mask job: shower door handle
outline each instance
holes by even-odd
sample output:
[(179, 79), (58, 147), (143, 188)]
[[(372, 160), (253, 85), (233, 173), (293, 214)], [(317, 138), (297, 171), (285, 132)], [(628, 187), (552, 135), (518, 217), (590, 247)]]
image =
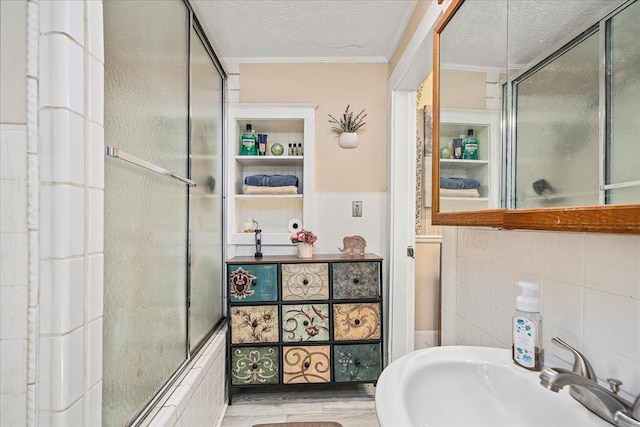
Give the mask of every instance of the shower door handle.
[(115, 147), (111, 146), (105, 146), (105, 155), (115, 158), (118, 158), (151, 171), (158, 173), (162, 175), (178, 179), (191, 187), (196, 187), (196, 182), (188, 178), (182, 176), (149, 162), (122, 151)]

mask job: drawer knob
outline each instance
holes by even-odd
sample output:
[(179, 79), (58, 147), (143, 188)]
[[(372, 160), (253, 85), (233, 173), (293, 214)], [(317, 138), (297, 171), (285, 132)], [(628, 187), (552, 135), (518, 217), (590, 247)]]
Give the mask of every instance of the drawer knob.
[(306, 326), (308, 326), (309, 323), (306, 319), (304, 322), (303, 320), (303, 325)]
[(354, 322), (355, 325), (360, 325), (361, 322), (360, 319), (355, 319)]
[(362, 363), (358, 360), (355, 360), (354, 363), (355, 366), (359, 367), (361, 364)]
[(251, 366), (251, 367), (253, 370), (257, 369), (258, 366), (257, 363), (253, 363)]
[(354, 278), (353, 281), (354, 284), (358, 284), (360, 282), (359, 278)]
[(303, 366), (304, 366), (305, 370), (307, 368), (309, 368), (310, 364), (309, 362), (305, 362)]
[(255, 328), (258, 326), (258, 322), (254, 320), (251, 324), (252, 327)]
[(303, 282), (304, 285), (306, 285), (310, 282), (306, 279), (304, 279)]

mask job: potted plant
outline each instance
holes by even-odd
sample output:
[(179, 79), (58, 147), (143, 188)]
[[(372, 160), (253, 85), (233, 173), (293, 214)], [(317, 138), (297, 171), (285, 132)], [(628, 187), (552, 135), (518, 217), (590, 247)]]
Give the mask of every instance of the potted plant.
[(350, 105), (347, 106), (341, 118), (337, 119), (333, 116), (329, 114), (329, 122), (333, 125), (331, 129), (334, 132), (339, 135), (339, 145), (344, 148), (355, 148), (358, 144), (357, 131), (367, 123), (364, 120), (367, 115), (364, 108), (363, 110), (356, 114), (352, 111), (350, 111)]
[(300, 231), (296, 232), (291, 235), (290, 239), (292, 243), (297, 244), (298, 258), (312, 258), (312, 248), (313, 244), (317, 241), (317, 236), (312, 231), (301, 229)]

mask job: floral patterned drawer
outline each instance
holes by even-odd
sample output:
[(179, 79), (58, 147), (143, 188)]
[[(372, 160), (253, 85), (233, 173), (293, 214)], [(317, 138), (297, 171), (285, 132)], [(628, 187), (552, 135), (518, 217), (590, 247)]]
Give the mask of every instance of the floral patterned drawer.
[(377, 262), (351, 262), (349, 263), (332, 263), (332, 270), (333, 294), (333, 299), (377, 298), (380, 294), (380, 264)]
[(297, 300), (320, 300), (329, 298), (328, 264), (324, 263), (303, 263), (301, 264), (284, 264), (281, 266), (282, 272), (282, 298), (284, 301)]
[(229, 296), (231, 302), (277, 301), (277, 264), (265, 264), (255, 265), (249, 264), (247, 265), (229, 265), (228, 275), (229, 279)]
[(380, 322), (381, 314), (379, 303), (346, 303), (344, 304), (335, 304), (333, 308), (334, 336), (334, 340), (372, 340), (381, 338), (381, 326)]
[(376, 381), (380, 375), (381, 369), (381, 359), (380, 344), (359, 344), (355, 345), (336, 345), (334, 348), (334, 382)]
[(275, 384), (279, 383), (279, 352), (277, 347), (245, 347), (241, 348), (233, 348), (231, 353), (231, 384), (236, 385), (259, 384)]
[(282, 340), (286, 342), (325, 341), (329, 340), (329, 308), (328, 304), (306, 304), (302, 305), (282, 305), (282, 326), (283, 335)]
[(282, 367), (283, 373), (283, 381), (285, 384), (306, 383), (326, 383), (330, 382), (330, 347), (328, 346), (307, 346), (283, 347)]
[(231, 308), (231, 326), (230, 331), (232, 344), (257, 343), (278, 342), (279, 338), (279, 324), (278, 307), (274, 305), (268, 306), (237, 306)]

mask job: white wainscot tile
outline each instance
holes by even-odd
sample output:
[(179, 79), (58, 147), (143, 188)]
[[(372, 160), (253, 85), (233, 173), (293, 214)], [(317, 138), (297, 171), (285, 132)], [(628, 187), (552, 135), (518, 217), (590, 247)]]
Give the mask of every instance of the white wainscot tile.
[(544, 276), (567, 283), (579, 284), (583, 284), (584, 241), (584, 237), (582, 234), (560, 233), (545, 233), (544, 268)]
[(487, 298), (490, 296), (491, 276), (491, 268), (489, 264), (484, 262), (472, 262), (470, 274), (470, 288), (472, 292)]
[(514, 270), (531, 274), (542, 274), (543, 269), (544, 245), (544, 233), (538, 232), (528, 232), (518, 231), (514, 232)]
[(102, 379), (102, 360), (103, 348), (102, 344), (103, 328), (103, 322), (101, 317), (89, 323), (88, 328), (88, 339), (87, 354), (88, 366), (87, 379), (89, 387), (91, 387), (99, 383)]
[(7, 394), (26, 393), (27, 379), (27, 339), (2, 339), (0, 342), (0, 376), (2, 380), (0, 383), (0, 392), (3, 396)]
[(512, 308), (514, 299), (513, 292), (514, 284), (512, 271), (509, 269), (494, 267), (491, 272), (490, 297), (492, 301), (500, 304), (508, 308)]
[(62, 107), (70, 109), (83, 115), (84, 105), (84, 53), (81, 47), (61, 34), (46, 34), (40, 37), (40, 79), (39, 83), (40, 97), (40, 107)]
[(583, 288), (579, 286), (552, 280), (547, 278), (544, 283), (543, 303), (544, 309), (544, 318), (547, 323), (573, 335), (581, 335), (582, 331), (583, 295)]
[(0, 180), (0, 205), (2, 208), (2, 213), (0, 216), (0, 232), (5, 233), (25, 232), (27, 229), (27, 184), (25, 180)]
[(55, 427), (59, 427), (80, 426), (84, 425), (83, 414), (83, 401), (81, 399), (68, 408), (64, 410), (56, 412), (41, 412), (39, 415), (39, 425)]
[(458, 232), (458, 253), (459, 257), (485, 262), (489, 262), (491, 258), (490, 250), (490, 235), (491, 231), (479, 228), (478, 229), (469, 227), (459, 227)]
[(27, 400), (27, 393), (11, 394), (5, 394), (3, 393), (0, 399), (0, 425), (7, 426), (28, 426), (26, 413), (27, 407), (25, 403)]
[(88, 142), (88, 159), (87, 172), (90, 187), (104, 188), (104, 164), (105, 160), (104, 149), (104, 130), (101, 125), (91, 122), (89, 125), (90, 140)]
[(104, 258), (103, 254), (89, 255), (88, 266), (88, 270), (89, 280), (86, 287), (88, 295), (88, 320), (92, 320), (103, 315), (103, 302), (104, 280)]
[(88, 402), (87, 406), (88, 410), (88, 415), (87, 417), (89, 426), (102, 426), (102, 382), (99, 382), (98, 384), (89, 390), (87, 396)]
[(0, 289), (0, 336), (4, 339), (27, 339), (28, 311), (28, 290), (26, 286), (2, 286)]
[(26, 231), (19, 233), (2, 233), (0, 237), (0, 252), (3, 256), (0, 256), (0, 282), (4, 286), (27, 286), (28, 278), (28, 235)]
[(39, 353), (39, 378), (41, 383), (39, 399), (39, 406), (42, 411), (62, 411), (83, 395), (84, 371), (84, 343), (83, 328), (79, 328), (71, 333), (63, 336), (48, 336), (40, 338)]
[(104, 191), (101, 189), (89, 189), (89, 229), (88, 242), (89, 252), (94, 253), (99, 253), (103, 251), (104, 243)]
[(40, 33), (55, 32), (66, 33), (78, 43), (82, 45), (84, 41), (84, 2), (76, 0), (57, 0), (53, 1), (43, 1), (39, 3), (40, 7)]
[(640, 236), (588, 234), (585, 238), (585, 286), (608, 292), (640, 299), (640, 255)]
[(487, 299), (483, 297), (476, 295), (472, 294), (470, 302), (471, 304), (471, 321), (474, 326), (479, 329), (486, 333), (490, 327), (488, 325), (489, 321), (489, 303)]
[(90, 56), (88, 65), (89, 93), (88, 101), (89, 105), (88, 111), (90, 120), (99, 124), (104, 124), (104, 65), (97, 59)]
[(488, 331), (490, 335), (503, 345), (500, 347), (510, 346), (512, 339), (511, 325), (512, 319), (512, 310), (499, 304), (490, 303), (489, 308), (489, 327)]
[(84, 254), (84, 188), (64, 185), (41, 186), (40, 204), (41, 212), (41, 251), (43, 257), (55, 257), (60, 258)]
[(456, 294), (456, 312), (458, 316), (467, 321), (471, 320), (471, 296), (469, 291), (465, 289), (458, 287)]
[(640, 300), (592, 290), (585, 288), (584, 319), (584, 337), (585, 341), (596, 343), (602, 347), (636, 360), (640, 360), (640, 336), (639, 332), (640, 318)]
[(82, 325), (84, 318), (84, 273), (84, 260), (80, 258), (42, 261), (40, 279), (41, 313), (40, 328), (43, 333), (54, 334), (64, 334)]
[(471, 288), (473, 262), (465, 259), (458, 259), (457, 266), (457, 285), (462, 288), (470, 290)]
[(27, 176), (27, 139), (26, 126), (11, 126), (11, 127), (0, 125), (0, 179), (19, 179), (26, 180)]
[(489, 234), (489, 250), (487, 254), (489, 263), (495, 266), (498, 266), (506, 268), (512, 268), (514, 260), (514, 247), (515, 235), (513, 232), (497, 230), (492, 230)]
[(87, 16), (88, 20), (87, 24), (88, 36), (88, 44), (89, 52), (101, 62), (104, 62), (104, 47), (103, 26), (103, 3), (100, 1), (87, 1)]
[(68, 110), (67, 109), (54, 109), (42, 110), (40, 114), (41, 126), (41, 170), (40, 181), (45, 182), (54, 182), (84, 184), (84, 121), (81, 116)]

